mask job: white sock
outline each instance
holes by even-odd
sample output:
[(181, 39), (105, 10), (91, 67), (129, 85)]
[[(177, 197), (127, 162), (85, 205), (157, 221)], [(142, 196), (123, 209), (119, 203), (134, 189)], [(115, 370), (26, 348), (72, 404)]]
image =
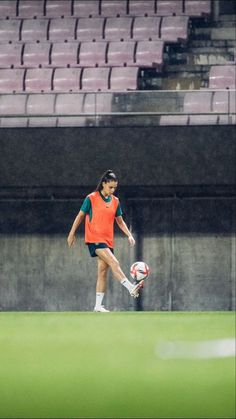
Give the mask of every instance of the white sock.
[(124, 278), (124, 279), (119, 282), (124, 286), (124, 287), (128, 289), (129, 293), (131, 291), (134, 285), (126, 278)]
[(102, 303), (105, 293), (101, 292), (97, 292), (96, 295), (96, 300), (95, 307), (97, 308), (101, 307)]

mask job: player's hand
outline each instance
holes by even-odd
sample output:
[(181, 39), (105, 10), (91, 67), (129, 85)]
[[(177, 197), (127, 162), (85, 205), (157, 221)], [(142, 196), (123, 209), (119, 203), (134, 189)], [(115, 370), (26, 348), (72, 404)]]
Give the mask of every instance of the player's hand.
[(129, 237), (128, 235), (128, 240), (130, 245), (133, 246), (135, 245), (135, 240), (133, 236), (131, 234)]
[(69, 247), (72, 247), (75, 243), (76, 240), (75, 235), (70, 233), (68, 236), (67, 241)]

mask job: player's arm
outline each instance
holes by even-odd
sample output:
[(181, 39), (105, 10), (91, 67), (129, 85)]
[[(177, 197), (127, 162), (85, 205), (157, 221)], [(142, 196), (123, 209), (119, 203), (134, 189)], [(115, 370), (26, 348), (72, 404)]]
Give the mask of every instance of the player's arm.
[(67, 238), (67, 242), (69, 247), (73, 246), (75, 242), (75, 234), (79, 226), (82, 222), (84, 220), (85, 214), (84, 212), (80, 210), (74, 221), (68, 236)]
[(127, 226), (127, 225), (123, 219), (123, 217), (122, 216), (118, 216), (114, 219), (116, 219), (117, 224), (119, 227), (124, 233), (128, 238), (130, 245), (134, 246), (135, 244), (135, 240)]

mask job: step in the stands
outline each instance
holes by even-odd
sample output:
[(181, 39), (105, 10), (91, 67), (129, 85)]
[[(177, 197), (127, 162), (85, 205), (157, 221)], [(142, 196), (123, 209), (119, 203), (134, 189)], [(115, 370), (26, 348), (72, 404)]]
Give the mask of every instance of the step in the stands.
[(202, 65), (200, 66), (207, 65), (221, 65), (227, 64), (234, 61), (234, 55), (229, 53), (214, 53), (216, 54), (210, 53), (198, 53), (200, 54), (193, 53), (189, 53), (187, 59), (187, 63), (191, 65)]
[(199, 40), (191, 39), (189, 43), (189, 47), (214, 47), (218, 48), (223, 47), (229, 48), (227, 47), (235, 47), (236, 45), (236, 39), (234, 40)]
[(231, 21), (236, 22), (236, 15), (234, 14), (225, 14), (227, 15), (220, 14), (218, 18), (218, 22), (226, 22)]
[(214, 40), (231, 40), (236, 41), (236, 28), (234, 27), (230, 28), (212, 28), (211, 33), (211, 39)]
[(199, 73), (204, 73), (209, 71), (210, 67), (210, 65), (197, 65), (193, 64), (175, 65), (166, 64), (164, 68), (164, 72), (171, 73), (183, 73), (188, 74), (188, 73), (192, 74)]

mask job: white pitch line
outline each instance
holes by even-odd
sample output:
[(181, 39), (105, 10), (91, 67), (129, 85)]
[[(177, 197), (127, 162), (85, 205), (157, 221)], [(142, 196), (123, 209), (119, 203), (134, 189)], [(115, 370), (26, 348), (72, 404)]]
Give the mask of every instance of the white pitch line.
[(224, 339), (201, 341), (168, 341), (160, 342), (156, 347), (156, 354), (159, 358), (164, 359), (202, 359), (223, 358), (234, 357), (236, 354), (236, 342), (234, 338), (227, 338), (229, 339)]

